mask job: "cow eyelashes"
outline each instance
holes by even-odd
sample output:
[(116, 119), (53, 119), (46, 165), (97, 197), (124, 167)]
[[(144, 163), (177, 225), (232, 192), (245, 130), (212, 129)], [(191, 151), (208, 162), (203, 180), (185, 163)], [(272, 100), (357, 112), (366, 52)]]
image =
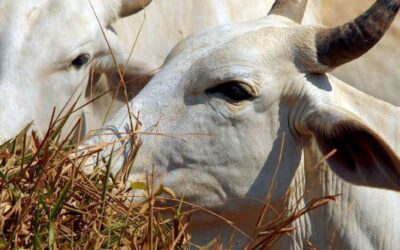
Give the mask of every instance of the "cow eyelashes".
[(82, 68), (82, 67), (88, 63), (90, 59), (90, 55), (88, 54), (82, 54), (78, 56), (71, 62), (71, 64), (72, 66), (78, 69)]
[(233, 101), (238, 102), (246, 100), (253, 98), (253, 96), (251, 88), (246, 84), (242, 82), (236, 81), (230, 81), (218, 85), (215, 87), (211, 88), (207, 90), (206, 91), (207, 94), (221, 94)]

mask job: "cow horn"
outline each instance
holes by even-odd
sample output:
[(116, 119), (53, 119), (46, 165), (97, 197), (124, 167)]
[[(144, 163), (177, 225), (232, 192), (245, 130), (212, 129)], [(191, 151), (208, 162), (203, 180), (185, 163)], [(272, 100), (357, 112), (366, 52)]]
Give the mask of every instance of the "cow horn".
[(124, 17), (132, 15), (140, 11), (146, 7), (152, 0), (122, 0), (122, 1), (120, 9), (119, 14), (120, 17)]
[(297, 23), (301, 23), (307, 4), (307, 0), (276, 0), (271, 9), (268, 15), (273, 14), (283, 16), (288, 18), (292, 20)]
[(373, 47), (383, 36), (396, 16), (396, 15), (399, 10), (400, 0), (377, 0), (374, 5), (361, 15), (355, 19), (341, 26), (334, 28), (326, 28), (318, 30), (316, 34), (316, 46), (318, 63), (323, 64), (327, 69), (331, 69), (351, 61), (361, 56)]

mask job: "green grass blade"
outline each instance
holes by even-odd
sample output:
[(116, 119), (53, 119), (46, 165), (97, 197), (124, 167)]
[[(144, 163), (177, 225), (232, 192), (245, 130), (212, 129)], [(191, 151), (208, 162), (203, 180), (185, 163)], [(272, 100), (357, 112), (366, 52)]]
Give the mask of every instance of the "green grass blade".
[(72, 185), (72, 179), (70, 179), (66, 184), (62, 191), (61, 191), (60, 195), (57, 200), (51, 212), (51, 216), (50, 221), (53, 222), (56, 218), (61, 210), (66, 200), (67, 194)]
[(39, 220), (40, 220), (39, 216), (40, 216), (39, 206), (38, 203), (35, 207), (35, 213), (34, 230), (33, 247), (34, 250), (38, 250), (40, 249), (40, 245), (39, 228)]
[(20, 168), (22, 172), (23, 169), (25, 160), (26, 148), (27, 132), (25, 132), (23, 138), (22, 150), (21, 163)]
[(112, 160), (114, 149), (115, 144), (114, 143), (110, 154), (109, 159), (106, 166), (106, 171), (105, 178), (102, 189), (101, 200), (102, 204), (101, 211), (101, 216), (105, 215), (104, 214), (106, 202), (106, 196), (108, 183), (109, 177), (110, 177)]
[(50, 222), (49, 225), (48, 241), (49, 247), (48, 245), (49, 249), (50, 250), (54, 249), (55, 239), (55, 233), (54, 224)]
[(38, 196), (40, 204), (41, 204), (49, 218), (50, 218), (50, 209), (46, 204), (45, 198), (44, 198), (42, 193), (39, 193)]

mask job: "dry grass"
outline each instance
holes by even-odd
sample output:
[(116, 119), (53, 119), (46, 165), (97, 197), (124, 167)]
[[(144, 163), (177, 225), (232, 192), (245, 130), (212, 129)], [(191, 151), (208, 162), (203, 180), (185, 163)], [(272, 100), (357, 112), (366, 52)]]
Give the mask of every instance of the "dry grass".
[[(75, 105), (72, 106), (64, 117), (56, 116), (54, 112), (46, 135), (41, 139), (27, 128), (15, 138), (0, 146), (0, 249), (187, 249), (191, 246), (190, 237), (187, 231), (190, 221), (190, 213), (197, 210), (206, 210), (184, 201), (176, 200), (173, 191), (163, 186), (153, 189), (153, 176), (148, 176), (145, 183), (136, 182), (128, 184), (127, 175), (133, 163), (141, 143), (134, 137), (140, 128), (138, 120), (130, 138), (135, 144), (120, 171), (114, 175), (110, 172), (112, 156), (100, 159), (99, 156), (104, 146), (100, 145), (88, 150), (79, 151), (77, 144), (81, 121), (78, 121), (70, 131), (63, 131), (66, 123), (73, 112)], [(269, 249), (283, 236), (293, 231), (292, 222), (309, 211), (324, 205), (336, 197), (326, 197), (314, 200), (304, 208), (299, 208), (299, 203), (292, 207), (287, 204), (283, 210), (276, 214), (275, 219), (264, 225), (262, 220), (267, 212), (268, 205), (260, 216), (256, 237), (247, 245), (246, 249)], [(95, 170), (87, 174), (83, 167), (89, 157), (96, 158)], [(223, 249), (221, 242), (217, 239), (201, 249)], [(133, 191), (139, 191), (145, 196), (140, 202), (133, 199)], [(233, 227), (233, 223), (224, 220)]]
[[(14, 139), (4, 144), (0, 148), (0, 249), (10, 248), (57, 249), (158, 249), (182, 249), (187, 243), (187, 215), (179, 212), (179, 206), (158, 208), (154, 206), (156, 198), (161, 195), (173, 196), (173, 192), (163, 187), (153, 191), (149, 187), (152, 181), (150, 175), (147, 183), (135, 183), (128, 185), (124, 179), (125, 173), (120, 172), (120, 176), (113, 176), (110, 171), (111, 157), (107, 159), (99, 159), (97, 165), (103, 165), (90, 174), (84, 174), (82, 167), (87, 157), (98, 153), (102, 149), (92, 150), (85, 155), (79, 153), (73, 139), (74, 135), (79, 134), (80, 120), (68, 134), (67, 139), (61, 139), (62, 128), (69, 116), (59, 119), (53, 118), (47, 134), (41, 139), (26, 129)], [(145, 201), (134, 203), (132, 197), (132, 189), (141, 189), (148, 195)], [(166, 218), (162, 217), (168, 210), (170, 215)]]

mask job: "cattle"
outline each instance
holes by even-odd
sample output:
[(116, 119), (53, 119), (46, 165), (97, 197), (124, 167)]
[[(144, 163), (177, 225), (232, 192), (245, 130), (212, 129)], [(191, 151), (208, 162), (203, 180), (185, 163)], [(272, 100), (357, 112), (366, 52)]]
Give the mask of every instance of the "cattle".
[[(98, 61), (95, 74), (105, 72), (110, 79), (110, 86), (105, 86), (103, 81), (97, 82), (90, 80), (89, 87), (85, 79), (68, 80), (70, 84), (61, 84), (63, 76), (68, 75), (60, 73), (53, 79), (50, 87), (38, 83), (38, 75), (42, 71), (54, 72), (45, 64), (23, 58), (33, 57), (39, 60), (34, 54), (39, 53), (46, 56), (42, 48), (44, 44), (51, 44), (44, 50), (51, 54), (64, 46), (65, 40), (52, 38), (62, 26), (57, 23), (67, 19), (70, 12), (76, 12), (76, 16), (92, 17), (91, 24), (97, 20), (87, 7), (78, 12), (79, 8), (73, 7), (82, 3), (69, 3), (57, 13), (57, 21), (46, 21), (46, 35), (32, 35), (19, 45), (17, 39), (6, 34), (23, 34), (26, 29), (33, 34), (43, 26), (43, 22), (27, 20), (37, 15), (38, 20), (44, 19), (44, 12), (53, 7), (50, 1), (40, 6), (34, 2), (22, 5), (15, 1), (2, 1), (1, 8), (0, 30), (3, 35), (0, 42), (2, 51), (0, 61), (16, 60), (15, 66), (4, 64), (0, 77), (5, 79), (7, 75), (17, 75), (12, 82), (1, 84), (10, 98), (2, 98), (2, 108), (0, 115), (2, 121), (0, 141), (11, 138), (29, 122), (34, 121), (37, 129), (43, 132), (47, 129), (52, 108), (56, 107), (59, 112), (64, 103), (71, 98), (72, 92), (78, 93), (85, 92), (85, 98), (80, 102), (96, 101), (84, 107), (86, 131), (99, 127), (110, 112), (109, 107), (113, 102), (114, 92), (97, 100), (96, 98), (110, 89), (114, 91), (119, 83), (119, 76), (116, 72), (114, 62), (106, 48), (100, 31), (89, 31), (95, 33), (96, 41), (102, 44), (102, 53), (109, 56), (97, 56), (91, 62)], [(241, 21), (263, 16), (273, 1), (254, 0), (245, 2), (247, 8), (242, 8), (243, 2), (230, 0), (208, 1), (184, 1), (172, 0), (168, 2), (156, 0), (149, 7), (145, 15), (132, 15), (112, 22), (111, 28), (106, 30), (115, 38), (114, 32), (118, 33), (118, 42), (111, 44), (114, 53), (121, 56), (116, 58), (123, 69), (127, 60), (126, 56), (135, 43), (132, 57), (125, 75), (128, 82), (128, 90), (135, 94), (149, 80), (157, 68), (159, 68), (173, 45), (188, 35), (203, 28), (220, 24)], [(388, 74), (390, 65), (396, 65), (396, 56), (388, 51), (397, 45), (386, 38), (385, 43), (373, 51), (369, 57), (363, 58), (355, 64), (346, 66), (334, 73), (362, 90), (397, 105), (396, 84), (390, 84), (400, 78), (397, 73), (390, 73), (390, 77), (381, 77)], [(337, 15), (325, 11), (338, 3), (315, 0), (309, 6), (304, 23), (318, 23), (320, 15), (325, 22)], [(124, 13), (119, 13), (124, 17), (130, 9), (132, 14), (151, 1), (138, 0), (125, 3)], [(81, 36), (74, 33), (65, 31), (63, 35), (73, 38)], [(38, 66), (37, 68), (24, 66), (24, 60)], [(382, 56), (388, 57), (387, 63), (377, 63)], [(32, 82), (30, 87), (23, 84), (14, 84), (15, 82)], [(18, 51), (17, 46), (27, 49), (29, 53)], [(33, 74), (28, 81), (22, 79), (28, 74)], [(22, 12), (34, 14), (25, 16), (24, 22)], [(395, 30), (390, 33), (392, 37), (397, 38)], [(383, 84), (383, 87), (373, 87), (379, 85), (368, 82)], [(88, 76), (87, 66), (83, 75)], [(125, 101), (125, 96), (121, 95), (119, 99)], [(319, 16), (319, 5), (323, 9)], [(356, 70), (363, 74), (352, 74)], [(74, 30), (84, 30), (83, 26)], [(57, 95), (53, 94), (57, 85)], [(19, 95), (24, 98), (12, 98)], [(174, 15), (169, 15), (172, 8)], [(38, 15), (38, 8), (43, 15)], [(178, 10), (171, 6), (179, 6)], [(16, 55), (10, 55), (12, 50)], [(351, 3), (350, 7), (357, 6)], [(22, 94), (27, 91), (31, 94)], [(369, 79), (367, 84), (364, 79)], [(21, 57), (18, 60), (13, 57)], [(116, 108), (123, 104), (119, 103)]]
[[(346, 24), (332, 28), (309, 25), (300, 25), (306, 1), (278, 0), (267, 16), (243, 23), (229, 24), (199, 32), (180, 42), (169, 54), (163, 66), (144, 88), (129, 102), (130, 114), (125, 107), (120, 109), (97, 135), (86, 142), (85, 147), (107, 143), (114, 144), (103, 152), (107, 156), (113, 148), (118, 154), (114, 157), (113, 172), (119, 171), (134, 141), (141, 140), (142, 144), (129, 175), (130, 181), (142, 181), (146, 174), (154, 175), (156, 183), (161, 183), (173, 189), (177, 196), (227, 218), (247, 234), (254, 238), (257, 220), (263, 206), (262, 201), (267, 194), (271, 194), (270, 204), (280, 211), (282, 197), (288, 194), (290, 203), (307, 204), (316, 197), (340, 194), (336, 201), (303, 216), (292, 223), (296, 230), (278, 242), (277, 249), (303, 249), (311, 246), (317, 249), (397, 249), (400, 244), (400, 224), (398, 218), (400, 203), (400, 171), (398, 120), (400, 116), (399, 108), (361, 92), (329, 74), (332, 70), (356, 59), (371, 49), (381, 38), (395, 17), (400, 7), (400, 0), (378, 0), (364, 13)], [(201, 245), (218, 236), (227, 244), (231, 242), (232, 226), (219, 218), (199, 212), (193, 217), (190, 230), (194, 243)], [(130, 121), (133, 116), (139, 119), (141, 131), (134, 137), (123, 136), (132, 132)], [(238, 233), (233, 241), (235, 249), (241, 249), (247, 240)]]
[[(135, 15), (119, 20), (112, 26), (128, 54), (132, 51), (129, 67), (125, 72), (124, 78), (126, 82), (127, 90), (130, 98), (136, 94), (143, 87), (162, 64), (174, 45), (192, 33), (212, 26), (241, 21), (246, 21), (256, 17), (264, 17), (274, 1), (270, 0), (206, 0), (202, 1), (194, 0), (183, 1), (179, 0), (153, 0), (143, 14)], [(89, 127), (99, 127), (106, 118), (108, 113), (112, 113), (122, 106), (127, 100), (121, 85), (119, 90), (105, 96), (93, 104), (88, 116), (89, 123), (94, 124)], [(103, 78), (96, 84), (90, 96), (97, 97), (109, 89), (116, 90), (120, 81), (120, 77), (113, 66), (113, 57), (103, 59), (96, 71), (100, 73), (106, 73), (107, 81)], [(312, 24), (319, 23), (318, 10), (319, 0), (312, 0), (309, 5), (303, 23)], [(106, 70), (103, 69), (103, 64), (107, 65)]]
[[(96, 84), (96, 78), (88, 80), (89, 75), (98, 76), (105, 72), (112, 79), (111, 90), (114, 91), (119, 83), (119, 76), (116, 72), (115, 62), (124, 70), (128, 59), (129, 52), (135, 43), (132, 56), (129, 62), (125, 76), (131, 89), (145, 84), (151, 77), (154, 70), (160, 67), (170, 49), (180, 40), (195, 31), (209, 26), (244, 20), (265, 15), (273, 1), (255, 0), (231, 0), (205, 1), (155, 0), (144, 14), (133, 15), (152, 1), (146, 0), (113, 0), (109, 1), (91, 0), (92, 8), (89, 1), (67, 0), (25, 1), (3, 0), (0, 5), (0, 90), (3, 96), (0, 100), (0, 143), (14, 136), (30, 122), (34, 122), (35, 128), (44, 133), (47, 129), (54, 106), (59, 113), (69, 99), (71, 104), (82, 92), (85, 96), (77, 106), (83, 105), (108, 91), (100, 81)], [(106, 117), (112, 97), (117, 93), (111, 93), (86, 106), (84, 112), (87, 126), (86, 131), (97, 128)], [(307, 22), (315, 22), (314, 14), (307, 14)], [(105, 32), (109, 45), (104, 38), (99, 23)], [(90, 66), (95, 67), (95, 73), (89, 74)], [(108, 46), (112, 47), (113, 58)], [(71, 119), (72, 124), (76, 119)]]
[(2, 96), (0, 100), (0, 143), (14, 136), (28, 124), (34, 122), (37, 128), (43, 133), (48, 127), (52, 113), (52, 108), (56, 107), (56, 113), (60, 112), (70, 98), (73, 102), (86, 85), (92, 62), (109, 54), (109, 49), (102, 32), (101, 25), (111, 45), (118, 53), (120, 49), (118, 39), (113, 31), (108, 28), (118, 18), (136, 13), (151, 1), (139, 0), (114, 0), (106, 1), (94, 0), (90, 1), (70, 0), (61, 1), (55, 0), (38, 1), (32, 0), (25, 1), (4, 0), (0, 1), (0, 92)]
[[(243, 2), (235, 0), (201, 1), (155, 0), (146, 10), (145, 15), (133, 15), (127, 18), (121, 19), (113, 25), (126, 50), (130, 51), (135, 43), (131, 62), (132, 68), (126, 72), (125, 76), (129, 93), (133, 96), (144, 86), (154, 73), (162, 64), (168, 53), (176, 43), (191, 34), (202, 29), (215, 25), (248, 20), (252, 18), (264, 16), (271, 6), (273, 1), (265, 1), (255, 0)], [(381, 43), (365, 56), (340, 68), (331, 74), (344, 80), (359, 89), (367, 93), (396, 105), (400, 105), (397, 96), (397, 83), (400, 79), (398, 72), (389, 71), (398, 65), (396, 54), (390, 52), (397, 47), (398, 30), (399, 22), (395, 22), (395, 24)], [(360, 12), (372, 1), (354, 2), (346, 2), (346, 8), (342, 10), (344, 1), (312, 0), (309, 4), (303, 23), (308, 24), (324, 23), (329, 24), (350, 20), (354, 13)], [(106, 116), (106, 112), (111, 113), (121, 107), (126, 99), (123, 91), (119, 91), (118, 101), (113, 100), (115, 93), (104, 97), (93, 104), (93, 109), (88, 113), (91, 127), (98, 128)], [(102, 81), (95, 87), (91, 97), (100, 95), (109, 89), (115, 89), (119, 82), (119, 76), (116, 71), (107, 72), (108, 84)], [(170, 6), (178, 6), (172, 10)], [(110, 103), (114, 104), (110, 111)], [(385, 57), (385, 62), (379, 59)], [(241, 7), (246, 3), (246, 8)], [(356, 70), (359, 74), (353, 74)]]

